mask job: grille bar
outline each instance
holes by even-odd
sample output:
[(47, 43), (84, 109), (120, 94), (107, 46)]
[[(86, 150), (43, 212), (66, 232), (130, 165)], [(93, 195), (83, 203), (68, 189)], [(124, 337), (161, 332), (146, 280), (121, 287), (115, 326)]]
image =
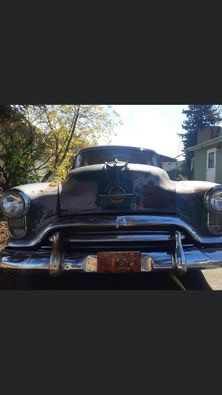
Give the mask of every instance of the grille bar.
[(114, 234), (121, 230), (121, 234), (125, 234), (132, 231), (138, 234), (143, 230), (149, 234), (152, 232), (157, 235), (156, 231), (162, 232), (167, 231), (175, 233), (177, 231), (185, 235), (189, 243), (197, 243), (207, 245), (214, 245), (222, 242), (222, 236), (199, 235), (192, 226), (175, 216), (163, 215), (165, 216), (155, 215), (121, 215), (117, 217), (111, 216), (97, 216), (91, 217), (91, 216), (68, 218), (58, 218), (46, 227), (42, 228), (39, 232), (24, 239), (15, 239), (11, 238), (8, 243), (8, 247), (32, 247), (46, 242), (50, 235), (52, 236), (56, 231), (64, 232), (65, 234), (67, 228), (71, 235), (83, 232), (92, 232), (93, 235), (99, 232), (109, 231)]

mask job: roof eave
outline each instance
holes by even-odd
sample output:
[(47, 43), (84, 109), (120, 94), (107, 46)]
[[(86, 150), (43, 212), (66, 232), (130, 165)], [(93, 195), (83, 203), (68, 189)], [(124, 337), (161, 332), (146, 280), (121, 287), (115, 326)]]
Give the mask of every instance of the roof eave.
[(216, 145), (216, 143), (220, 143), (221, 142), (222, 144), (222, 136), (219, 136), (213, 139), (208, 140), (194, 146), (187, 148), (186, 151), (190, 152), (195, 151), (202, 148), (209, 146), (215, 143)]

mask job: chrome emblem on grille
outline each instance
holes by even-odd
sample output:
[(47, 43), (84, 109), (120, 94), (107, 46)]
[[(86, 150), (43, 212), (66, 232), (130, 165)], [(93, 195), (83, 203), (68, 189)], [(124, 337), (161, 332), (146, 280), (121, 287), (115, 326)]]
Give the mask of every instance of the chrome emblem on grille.
[(120, 185), (115, 185), (111, 187), (108, 192), (109, 198), (109, 200), (113, 203), (119, 203), (123, 202), (126, 198), (126, 192), (124, 188)]

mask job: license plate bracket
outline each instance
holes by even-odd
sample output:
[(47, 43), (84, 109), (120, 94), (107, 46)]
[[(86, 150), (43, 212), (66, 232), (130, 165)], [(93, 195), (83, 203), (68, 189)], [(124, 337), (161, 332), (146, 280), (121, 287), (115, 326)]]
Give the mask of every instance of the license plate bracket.
[(97, 273), (124, 273), (141, 272), (141, 253), (138, 251), (129, 251), (109, 252), (106, 251), (97, 253)]

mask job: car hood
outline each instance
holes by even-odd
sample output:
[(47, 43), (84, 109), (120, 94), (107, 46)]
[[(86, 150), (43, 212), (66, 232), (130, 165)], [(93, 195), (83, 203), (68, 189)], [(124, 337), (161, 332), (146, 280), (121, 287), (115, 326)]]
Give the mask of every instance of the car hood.
[(175, 204), (175, 197), (176, 183), (168, 178), (168, 174), (162, 169), (157, 167), (137, 164), (128, 164), (122, 165), (120, 164), (115, 166), (95, 165), (79, 168), (74, 170), (69, 173), (67, 179), (61, 184), (59, 198), (60, 216), (86, 213), (123, 212), (141, 212), (141, 211), (174, 213), (176, 209)]

